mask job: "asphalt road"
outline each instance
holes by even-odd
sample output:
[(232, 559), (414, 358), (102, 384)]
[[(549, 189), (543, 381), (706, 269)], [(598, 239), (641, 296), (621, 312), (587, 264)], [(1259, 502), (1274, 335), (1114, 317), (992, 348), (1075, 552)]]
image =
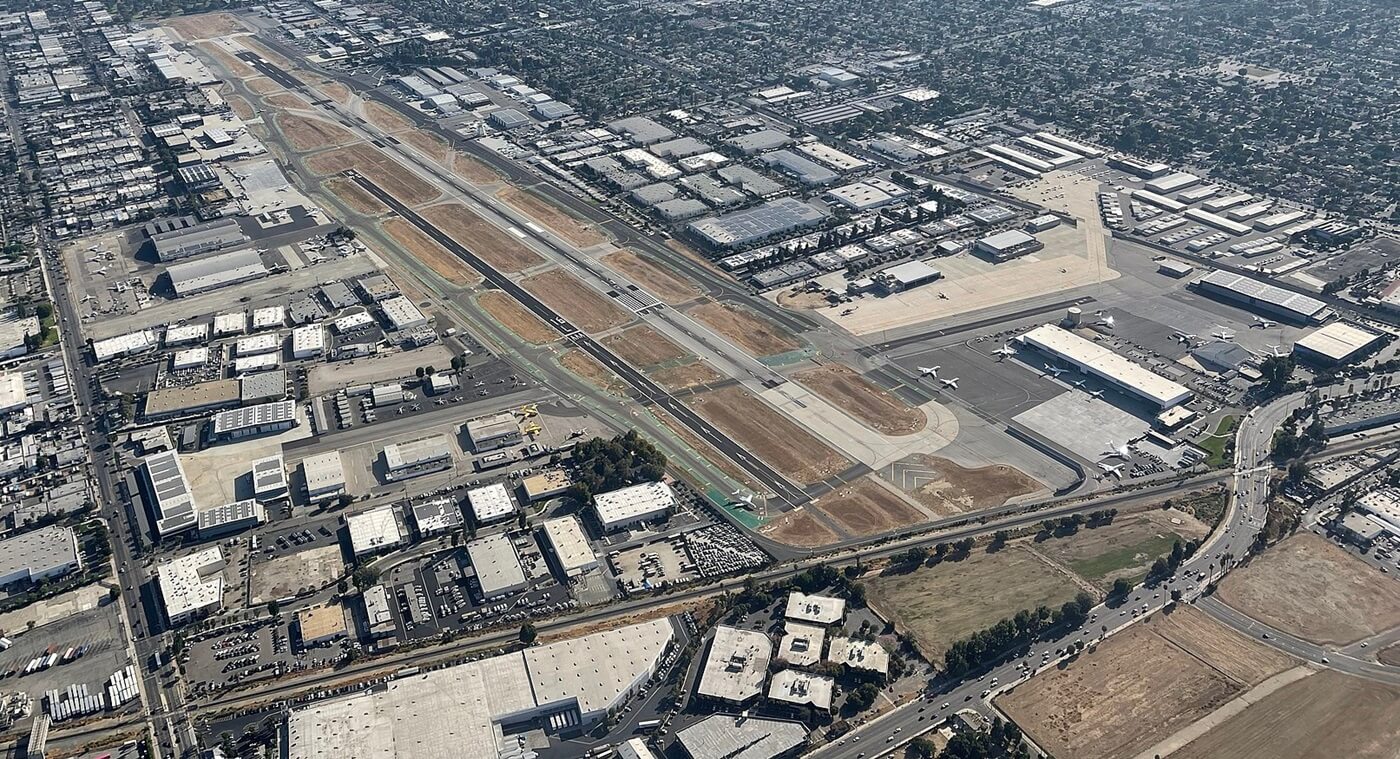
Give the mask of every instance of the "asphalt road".
[[(1180, 589), (1184, 603), (1194, 603), (1209, 615), (1237, 628), (1254, 622), (1202, 595), (1206, 587), (1222, 578), (1241, 559), (1263, 525), (1270, 472), (1269, 454), (1273, 432), (1306, 399), (1303, 393), (1280, 398), (1247, 414), (1237, 430), (1235, 466), (1232, 475), (1232, 496), (1219, 525), (1171, 579), (1156, 586), (1139, 585), (1126, 599), (1113, 605), (1101, 604), (1091, 610), (1090, 621), (1051, 640), (1036, 642), (1028, 655), (1011, 658), (971, 679), (955, 682), (933, 681), (930, 694), (889, 712), (836, 741), (812, 752), (824, 759), (859, 759), (889, 755), (960, 709), (974, 709), (985, 714), (993, 714), (992, 700), (1000, 693), (1069, 658), (1068, 647), (1079, 641), (1090, 643), (1105, 639), (1156, 613), (1170, 601), (1170, 591)], [(1300, 641), (1292, 640), (1278, 647), (1304, 659), (1318, 662), (1322, 658)], [(1337, 669), (1361, 673), (1368, 663), (1355, 661)], [(1272, 637), (1266, 642), (1278, 644), (1280, 639)]]

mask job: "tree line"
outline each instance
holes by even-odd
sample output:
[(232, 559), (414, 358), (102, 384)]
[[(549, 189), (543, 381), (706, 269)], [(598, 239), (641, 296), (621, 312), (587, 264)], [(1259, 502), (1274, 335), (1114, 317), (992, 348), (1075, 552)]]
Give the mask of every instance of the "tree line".
[(1094, 600), (1086, 593), (1081, 592), (1072, 600), (1053, 610), (1043, 604), (1034, 610), (1021, 610), (1013, 617), (1002, 620), (991, 627), (971, 634), (967, 638), (954, 642), (945, 653), (945, 670), (949, 676), (957, 678), (997, 660), (1011, 650), (1027, 646), (1049, 631), (1064, 626), (1072, 627), (1084, 623)]

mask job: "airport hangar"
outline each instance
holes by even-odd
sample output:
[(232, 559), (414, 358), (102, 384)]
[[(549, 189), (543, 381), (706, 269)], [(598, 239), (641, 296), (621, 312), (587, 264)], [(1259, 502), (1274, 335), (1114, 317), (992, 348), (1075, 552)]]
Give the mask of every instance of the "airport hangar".
[(1192, 397), (1192, 390), (1147, 369), (1105, 347), (1053, 324), (1046, 324), (1031, 330), (1016, 339), (1073, 366), (1082, 372), (1096, 377), (1132, 396), (1150, 403), (1163, 410), (1179, 405)]

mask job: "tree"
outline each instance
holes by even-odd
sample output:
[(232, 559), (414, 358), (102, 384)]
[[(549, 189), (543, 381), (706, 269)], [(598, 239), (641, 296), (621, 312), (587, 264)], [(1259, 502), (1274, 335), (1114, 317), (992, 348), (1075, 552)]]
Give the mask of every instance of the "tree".
[(352, 580), (356, 588), (363, 590), (373, 585), (377, 582), (379, 575), (378, 570), (371, 566), (367, 565), (356, 568), (352, 575)]
[(910, 751), (913, 755), (922, 759), (933, 759), (936, 754), (936, 746), (929, 740), (922, 737), (914, 739), (910, 744)]
[(1261, 379), (1268, 391), (1275, 393), (1280, 391), (1289, 383), (1296, 365), (1291, 356), (1268, 356), (1261, 362), (1259, 367)]
[(520, 641), (526, 645), (532, 645), (536, 640), (538, 636), (537, 631), (533, 623), (527, 621), (520, 627), (519, 637)]
[(1004, 546), (1008, 542), (1010, 535), (1009, 531), (1005, 530), (998, 530), (993, 534), (992, 545), (998, 547)]
[(275, 618), (279, 616), (280, 608), (280, 603), (276, 600), (272, 600), (267, 604), (267, 608), (269, 615)]
[(1117, 578), (1113, 584), (1110, 593), (1110, 597), (1117, 598), (1121, 598), (1126, 596), (1132, 591), (1132, 586), (1129, 581), (1123, 578)]
[(845, 708), (853, 713), (865, 711), (873, 705), (879, 694), (879, 687), (871, 683), (864, 683), (849, 692), (845, 702)]

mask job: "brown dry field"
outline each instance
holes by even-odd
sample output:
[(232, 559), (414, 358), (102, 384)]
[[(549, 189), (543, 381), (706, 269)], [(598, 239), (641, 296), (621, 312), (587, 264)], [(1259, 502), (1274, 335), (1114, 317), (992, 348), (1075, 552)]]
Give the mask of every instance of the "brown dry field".
[(342, 202), (353, 210), (361, 214), (369, 216), (376, 216), (388, 213), (390, 209), (366, 191), (357, 183), (346, 178), (337, 177), (328, 180), (323, 183), (324, 188)]
[(225, 100), (228, 104), (233, 112), (241, 119), (246, 121), (252, 119), (254, 116), (253, 106), (244, 97), (236, 95), (225, 95)]
[(1308, 532), (1302, 532), (1278, 544), (1253, 560), (1247, 567), (1232, 572), (1219, 587), (1217, 598), (1235, 609), (1268, 625), (1320, 645), (1345, 645), (1400, 625), (1400, 585), (1326, 539)]
[(778, 294), (776, 301), (779, 305), (789, 309), (806, 310), (814, 310), (832, 306), (828, 299), (819, 293), (810, 292), (803, 290), (794, 293), (788, 289)]
[(339, 83), (332, 82), (321, 85), (319, 89), (330, 98), (336, 102), (343, 105), (349, 102), (351, 98), (351, 92), (348, 87)]
[(1112, 637), (1067, 666), (1042, 673), (998, 700), (999, 706), (1043, 748), (1060, 759), (1104, 759), (1110, 757), (1132, 757), (1215, 710), (1245, 690), (1294, 663), (1291, 659), (1225, 628), (1190, 606), (1182, 606), (1170, 615), (1156, 614), (1153, 618)]
[(462, 286), (474, 284), (481, 281), (480, 275), (459, 258), (444, 248), (406, 220), (396, 217), (381, 222), (384, 231), (415, 258), (427, 264), (436, 273), (445, 280), (455, 285)]
[(274, 118), (282, 133), (287, 139), (293, 149), (302, 152), (307, 152), (330, 147), (339, 147), (356, 142), (357, 138), (347, 130), (329, 121), (285, 113), (281, 113)]
[(687, 355), (682, 348), (647, 325), (640, 324), (604, 338), (601, 342), (621, 358), (636, 367), (644, 369), (683, 357)]
[(519, 282), (525, 289), (547, 304), (576, 327), (586, 332), (594, 333), (618, 327), (632, 321), (631, 314), (566, 271), (555, 268), (531, 276)]
[(1154, 560), (1170, 553), (1172, 544), (1177, 541), (1199, 540), (1209, 532), (1209, 528), (1185, 512), (1154, 508), (1139, 513), (1119, 514), (1111, 524), (1091, 528), (1083, 527), (1072, 535), (1056, 536), (1035, 542), (1034, 550), (1074, 572), (1106, 592), (1116, 579), (1123, 578), (1135, 584), (1145, 578)]
[(542, 258), (509, 233), (487, 222), (464, 205), (453, 201), (433, 206), (421, 211), (423, 217), (437, 226), (454, 240), (483, 259), (487, 264), (502, 272), (517, 273), (544, 262)]
[(306, 164), (311, 171), (321, 176), (326, 176), (354, 169), (367, 177), (385, 191), (406, 205), (419, 205), (437, 198), (440, 194), (438, 190), (390, 159), (381, 152), (367, 144), (357, 144), (320, 153), (307, 159)]
[(1400, 643), (1395, 643), (1381, 650), (1377, 655), (1377, 660), (1381, 663), (1390, 666), (1400, 667)]
[(690, 309), (688, 314), (704, 323), (756, 357), (761, 357), (784, 353), (799, 348), (800, 344), (794, 337), (775, 325), (750, 312), (729, 304), (710, 301)]
[(649, 411), (691, 449), (713, 465), (717, 469), (750, 491), (759, 492), (764, 489), (751, 476), (686, 427), (681, 424), (673, 417), (658, 406), (651, 406)]
[(740, 387), (727, 387), (691, 396), (685, 400), (688, 404), (752, 453), (800, 485), (806, 485), (821, 481), (846, 469), (850, 462), (770, 406)]
[(643, 258), (630, 249), (620, 249), (603, 257), (604, 263), (635, 282), (660, 300), (673, 306), (693, 299), (701, 294), (701, 290), (694, 284), (659, 264)]
[(398, 132), (415, 128), (412, 122), (391, 108), (380, 103), (371, 101), (365, 101), (365, 118), (372, 124), (387, 132)]
[(449, 155), (449, 148), (447, 142), (440, 137), (417, 129), (411, 129), (394, 135), (403, 141), (414, 147), (437, 162), (444, 163)]
[(260, 95), (264, 95), (270, 93), (284, 92), (283, 88), (273, 80), (265, 76), (258, 75), (244, 80), (245, 86), (251, 91)]
[(223, 48), (215, 44), (207, 42), (198, 42), (193, 44), (203, 55), (214, 60), (223, 68), (231, 74), (245, 79), (256, 75), (256, 71), (243, 61), (230, 54)]
[(452, 169), (459, 177), (476, 184), (485, 184), (499, 180), (500, 176), (485, 163), (476, 158), (461, 152), (455, 152), (452, 157)]
[(1042, 604), (1053, 608), (1075, 597), (1080, 590), (1070, 577), (1049, 567), (1031, 552), (1014, 544), (994, 553), (976, 548), (965, 558), (922, 567), (910, 572), (887, 572), (865, 581), (872, 604), (887, 618), (894, 620), (898, 629), (912, 635), (923, 653), (930, 661), (941, 662), (948, 647), (956, 641), (1014, 615), (1022, 609), (1033, 609)]
[(1394, 759), (1400, 739), (1400, 688), (1325, 670), (1279, 689), (1170, 755), (1174, 759), (1313, 759), (1320, 757), (1355, 759)]
[(689, 363), (656, 369), (647, 372), (652, 379), (670, 391), (680, 391), (704, 385), (710, 385), (725, 378), (709, 364), (698, 359)]
[(509, 296), (497, 290), (490, 290), (479, 295), (476, 299), (476, 304), (495, 320), (522, 339), (536, 345), (542, 345), (552, 342), (560, 337), (558, 332), (530, 312)]
[(917, 509), (905, 502), (896, 494), (873, 479), (871, 474), (822, 497), (815, 505), (852, 536), (867, 536), (882, 533), (920, 523), (926, 520), (926, 516)]
[(308, 105), (307, 101), (296, 94), (291, 92), (283, 92), (277, 94), (267, 95), (263, 99), (267, 104), (282, 109), (295, 109), (304, 108)]
[(573, 348), (560, 355), (558, 361), (565, 368), (599, 389), (612, 394), (621, 396), (625, 394), (627, 386), (622, 380), (591, 356), (580, 349)]
[(847, 365), (833, 363), (797, 372), (792, 377), (827, 401), (851, 414), (871, 428), (886, 435), (895, 436), (909, 435), (921, 431), (927, 425), (927, 418), (923, 411), (907, 404), (893, 394), (875, 385)]
[(222, 12), (211, 12), (170, 18), (161, 23), (176, 31), (187, 41), (201, 40), (241, 33), (249, 31), (248, 27), (231, 14)]
[(590, 225), (547, 200), (526, 190), (514, 187), (508, 187), (497, 192), (496, 196), (522, 213), (550, 230), (576, 247), (585, 248), (606, 241), (606, 237)]
[(1038, 481), (1014, 467), (998, 464), (974, 468), (964, 467), (948, 459), (927, 454), (917, 454), (904, 462), (915, 463), (939, 479), (930, 479), (908, 493), (919, 502), (941, 516), (949, 516), (1001, 506), (1014, 497), (1037, 492), (1044, 487)]
[(838, 541), (839, 536), (805, 509), (794, 512), (790, 512), (760, 528), (759, 532), (769, 538), (787, 545), (806, 548), (814, 548), (832, 544)]

